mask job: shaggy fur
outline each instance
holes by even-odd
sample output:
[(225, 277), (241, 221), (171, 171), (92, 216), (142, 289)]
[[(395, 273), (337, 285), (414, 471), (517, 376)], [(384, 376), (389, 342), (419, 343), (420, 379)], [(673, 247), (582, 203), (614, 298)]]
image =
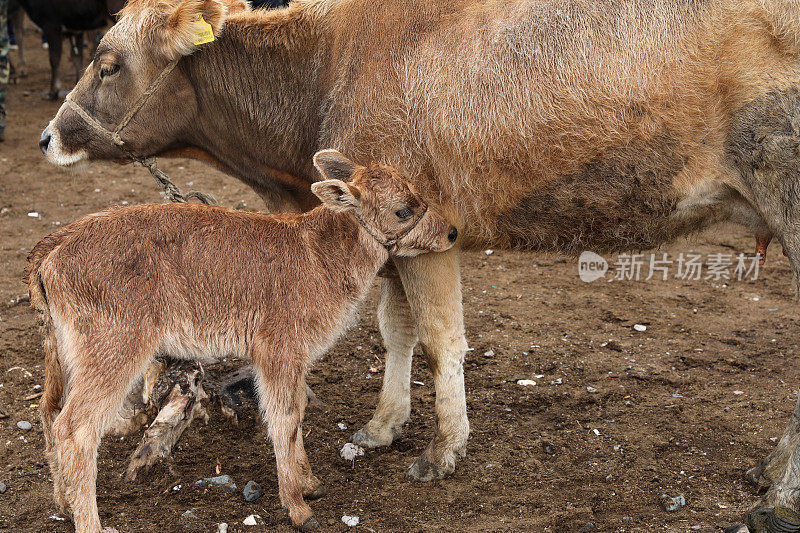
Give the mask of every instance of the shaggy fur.
[[(191, 204), (162, 204), (110, 209), (82, 218), (41, 241), (31, 253), (26, 274), (32, 305), (40, 312), (45, 329), (46, 377), (41, 412), (56, 502), (72, 511), (77, 532), (100, 532), (95, 493), (97, 446), (133, 383), (157, 353), (212, 361), (230, 354), (252, 357), (256, 371), (261, 409), (273, 441), (278, 468), (280, 498), (295, 526), (307, 528), (317, 523), (302, 496), (319, 493), (321, 482), (313, 475), (304, 451), (300, 426), (306, 402), (305, 375), (311, 364), (320, 357), (352, 321), (352, 316), (389, 254), (403, 256), (450, 249), (456, 237), (451, 225), (424, 205), (391, 168), (377, 163), (366, 168), (355, 165), (331, 150), (316, 157), (323, 175), (352, 178), (351, 184), (332, 178), (313, 186), (325, 205), (303, 215), (273, 216)], [(399, 236), (399, 241), (388, 250), (375, 239)], [(408, 209), (410, 214), (401, 218), (396, 212)]]

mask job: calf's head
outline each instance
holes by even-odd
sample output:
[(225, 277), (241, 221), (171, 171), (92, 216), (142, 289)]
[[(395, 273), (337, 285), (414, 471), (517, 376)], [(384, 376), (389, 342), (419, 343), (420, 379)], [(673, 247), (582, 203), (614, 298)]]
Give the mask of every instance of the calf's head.
[[(221, 32), (227, 13), (246, 9), (246, 4), (240, 0), (130, 0), (117, 23), (103, 38), (92, 61), (68, 97), (75, 105), (65, 102), (42, 134), (39, 145), (49, 162), (64, 167), (72, 167), (92, 160), (125, 158), (126, 151), (143, 157), (156, 154), (170, 147), (193, 120), (197, 113), (197, 103), (194, 89), (179, 67), (166, 72), (171, 64), (213, 39)], [(145, 100), (119, 133), (120, 146), (108, 135), (121, 125), (140, 100)], [(149, 89), (154, 90), (149, 97), (141, 96)]]
[(328, 208), (334, 211), (351, 213), (367, 231), (393, 255), (402, 256), (414, 256), (426, 252), (445, 251), (453, 246), (457, 238), (457, 230), (439, 214), (428, 208), (427, 204), (420, 198), (394, 168), (380, 163), (374, 163), (366, 167), (357, 165), (335, 150), (323, 150), (314, 155), (314, 164), (326, 180), (314, 183), (311, 189)]

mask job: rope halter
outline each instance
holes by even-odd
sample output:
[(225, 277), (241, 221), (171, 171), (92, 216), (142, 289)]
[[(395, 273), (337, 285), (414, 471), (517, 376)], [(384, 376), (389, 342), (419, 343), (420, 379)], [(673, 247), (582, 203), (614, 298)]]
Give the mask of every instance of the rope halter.
[(108, 129), (91, 115), (79, 104), (72, 99), (73, 92), (68, 93), (65, 102), (84, 122), (124, 152), (132, 161), (137, 162), (148, 168), (153, 177), (161, 187), (167, 199), (172, 202), (184, 203), (193, 197), (205, 204), (211, 205), (217, 203), (213, 196), (194, 191), (184, 195), (162, 170), (158, 168), (154, 159), (138, 156), (126, 148), (120, 134), (150, 98), (161, 86), (180, 61), (181, 55), (166, 65), (159, 75), (155, 78), (127, 112), (114, 130)]
[(352, 213), (354, 217), (370, 236), (372, 237), (389, 252), (391, 248), (395, 246), (399, 241), (410, 233), (419, 223), (426, 214), (428, 210), (428, 206), (426, 204), (420, 215), (416, 218), (412, 224), (391, 238), (388, 238), (384, 235), (380, 235), (373, 232), (358, 214)]

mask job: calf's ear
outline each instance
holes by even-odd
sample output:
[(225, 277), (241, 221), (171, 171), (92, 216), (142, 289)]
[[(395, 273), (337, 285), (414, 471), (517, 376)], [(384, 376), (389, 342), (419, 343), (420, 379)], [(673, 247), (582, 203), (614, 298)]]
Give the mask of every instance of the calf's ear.
[(314, 156), (314, 165), (325, 179), (349, 181), (359, 166), (334, 149), (326, 149), (317, 152)]
[(223, 28), (228, 11), (227, 4), (213, 0), (181, 0), (172, 12), (168, 14), (161, 35), (161, 45), (163, 54), (171, 59), (190, 54), (199, 46), (212, 42)]
[(329, 179), (322, 181), (313, 183), (311, 187), (312, 192), (330, 209), (337, 212), (344, 212), (356, 208), (360, 205), (359, 197), (360, 195), (357, 189), (338, 179)]

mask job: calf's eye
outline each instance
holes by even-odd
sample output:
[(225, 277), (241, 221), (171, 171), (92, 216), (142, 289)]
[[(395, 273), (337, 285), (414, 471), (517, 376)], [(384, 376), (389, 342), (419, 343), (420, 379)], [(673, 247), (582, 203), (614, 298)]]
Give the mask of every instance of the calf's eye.
[(119, 65), (115, 64), (110, 65), (106, 65), (101, 67), (99, 74), (100, 78), (102, 79), (106, 77), (117, 73), (120, 69)]
[(403, 220), (407, 219), (413, 215), (413, 211), (409, 208), (405, 208), (400, 210), (396, 211), (396, 215), (399, 219)]

